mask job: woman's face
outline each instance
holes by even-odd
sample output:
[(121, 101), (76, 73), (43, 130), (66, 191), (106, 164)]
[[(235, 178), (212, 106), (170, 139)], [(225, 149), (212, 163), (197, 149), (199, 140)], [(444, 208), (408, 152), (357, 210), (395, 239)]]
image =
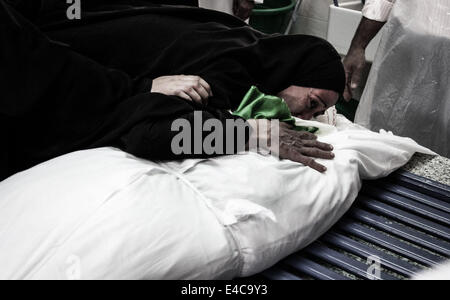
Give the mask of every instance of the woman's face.
[(309, 120), (322, 114), (329, 108), (333, 106), (337, 103), (339, 96), (337, 92), (328, 90), (302, 87), (296, 86), (291, 86), (278, 94), (279, 97), (284, 99), (288, 106), (293, 116), (306, 120)]

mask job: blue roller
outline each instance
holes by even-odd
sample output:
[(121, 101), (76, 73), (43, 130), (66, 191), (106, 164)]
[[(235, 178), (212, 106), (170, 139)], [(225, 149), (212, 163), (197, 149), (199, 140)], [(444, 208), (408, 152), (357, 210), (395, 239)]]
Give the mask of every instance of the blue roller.
[(398, 185), (408, 187), (414, 190), (440, 200), (450, 203), (450, 187), (434, 181), (418, 176), (414, 174), (403, 171), (398, 171), (386, 179)]
[(347, 280), (349, 279), (315, 262), (304, 257), (298, 256), (293, 256), (283, 261), (283, 264), (295, 271), (306, 275), (316, 279), (325, 280)]
[(376, 280), (396, 280), (398, 279), (390, 275), (383, 271), (380, 272), (380, 276), (375, 275), (368, 273), (369, 267), (367, 264), (360, 262), (351, 257), (347, 256), (332, 249), (326, 246), (321, 243), (314, 243), (314, 244), (305, 249), (305, 253), (311, 256), (333, 265), (341, 269), (360, 277), (368, 279), (372, 279), (374, 275)]
[(333, 246), (358, 256), (366, 260), (372, 256), (380, 258), (380, 261), (383, 267), (394, 271), (401, 275), (406, 277), (410, 277), (415, 275), (422, 270), (419, 268), (395, 257), (384, 253), (381, 251), (370, 247), (345, 236), (341, 234), (331, 232), (325, 235), (321, 240)]
[(278, 267), (274, 267), (265, 271), (261, 274), (261, 277), (271, 280), (303, 280), (299, 277), (293, 274)]
[(443, 223), (448, 226), (450, 225), (450, 214), (440, 209), (435, 208), (398, 194), (383, 189), (384, 186), (379, 187), (369, 184), (362, 189), (361, 193), (368, 196), (386, 203), (397, 207), (432, 220), (433, 221)]
[(391, 251), (427, 267), (433, 267), (443, 262), (443, 257), (438, 255), (411, 245), (411, 244), (395, 238), (371, 228), (366, 227), (349, 220), (344, 220), (338, 224), (338, 228), (346, 234), (359, 238), (367, 242)]
[(381, 217), (363, 210), (356, 209), (352, 209), (349, 214), (356, 219), (368, 225), (383, 231), (391, 235), (394, 235), (402, 239), (418, 245), (429, 250), (448, 257), (450, 256), (450, 245), (444, 241), (405, 226), (383, 217)]
[(372, 279), (372, 274), (368, 274), (367, 258), (378, 257), (382, 268), (379, 279), (392, 280), (411, 277), (424, 269), (435, 266), (450, 258), (450, 187), (404, 171), (398, 171), (388, 177), (380, 180), (364, 182), (362, 189), (354, 205), (344, 217), (328, 232), (317, 241), (305, 249), (285, 259), (273, 268), (261, 274), (265, 278), (277, 280), (314, 279), (325, 280)]
[(450, 228), (447, 226), (441, 225), (437, 223), (408, 212), (404, 210), (400, 209), (394, 207), (368, 197), (364, 195), (358, 197), (359, 204), (375, 212), (388, 217), (393, 220), (398, 221), (416, 228), (420, 230), (424, 231), (442, 238), (446, 240), (450, 240)]
[[(381, 188), (394, 193), (405, 197), (410, 199), (437, 209), (450, 214), (450, 203), (443, 201), (437, 199), (427, 195), (403, 186), (394, 184), (387, 182), (379, 181), (376, 185)], [(369, 185), (374, 186), (374, 183)]]

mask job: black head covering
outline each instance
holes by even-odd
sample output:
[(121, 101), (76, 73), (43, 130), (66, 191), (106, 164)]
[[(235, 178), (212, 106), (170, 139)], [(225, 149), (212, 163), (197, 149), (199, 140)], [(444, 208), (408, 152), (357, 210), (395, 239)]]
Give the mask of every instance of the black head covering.
[(324, 40), (316, 37), (303, 35), (296, 35), (294, 36), (283, 36), (271, 38), (270, 43), (282, 45), (287, 48), (272, 52), (272, 58), (268, 58), (262, 66), (262, 72), (265, 74), (271, 74), (262, 83), (262, 88), (271, 93), (276, 94), (292, 85), (298, 86), (331, 90), (341, 94), (343, 93), (345, 86), (345, 73), (340, 56), (330, 43)]
[[(330, 90), (342, 93), (345, 87), (345, 72), (339, 55), (329, 43), (322, 39), (313, 36), (299, 35), (284, 36), (280, 35), (267, 35), (255, 30), (243, 23), (236, 22), (237, 18), (231, 18), (230, 22), (223, 18), (222, 23), (208, 22), (197, 24), (188, 31), (180, 35), (176, 41), (172, 41), (158, 58), (147, 69), (152, 71), (147, 75), (152, 78), (170, 74), (190, 74), (199, 75), (212, 85), (215, 96), (210, 103), (222, 108), (236, 108), (252, 85), (256, 85), (265, 93), (275, 95), (292, 85)], [(178, 26), (172, 22), (170, 26)], [(180, 28), (180, 33), (185, 29)]]

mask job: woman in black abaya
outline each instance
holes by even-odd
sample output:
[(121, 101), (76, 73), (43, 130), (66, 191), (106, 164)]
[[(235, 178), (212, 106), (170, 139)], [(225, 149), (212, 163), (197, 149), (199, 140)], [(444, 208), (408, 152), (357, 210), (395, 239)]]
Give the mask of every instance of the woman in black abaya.
[[(42, 1), (44, 5), (29, 7), (14, 0), (12, 6), (0, 0), (0, 85), (2, 92), (0, 107), (0, 120), (5, 143), (0, 155), (1, 179), (44, 161), (69, 152), (96, 147), (114, 146), (141, 157), (151, 159), (182, 159), (190, 155), (174, 155), (171, 151), (171, 140), (176, 133), (170, 130), (173, 119), (184, 118), (191, 122), (194, 110), (202, 110), (203, 121), (213, 118), (224, 122), (228, 119), (237, 119), (227, 111), (237, 108), (251, 85), (256, 85), (265, 93), (283, 96), (293, 114), (307, 119), (333, 105), (344, 88), (345, 78), (339, 55), (328, 43), (316, 38), (304, 36), (267, 36), (252, 29), (236, 18), (216, 12), (193, 8), (152, 7), (145, 1), (93, 1), (84, 9), (81, 21), (65, 21), (65, 11), (52, 8), (52, 0)], [(333, 158), (329, 146), (314, 142), (304, 135), (283, 127), (280, 138), (295, 139), (300, 143), (288, 149), (282, 144), (281, 157), (301, 162), (319, 170), (325, 170), (310, 157)], [(166, 77), (188, 74), (188, 77)]]

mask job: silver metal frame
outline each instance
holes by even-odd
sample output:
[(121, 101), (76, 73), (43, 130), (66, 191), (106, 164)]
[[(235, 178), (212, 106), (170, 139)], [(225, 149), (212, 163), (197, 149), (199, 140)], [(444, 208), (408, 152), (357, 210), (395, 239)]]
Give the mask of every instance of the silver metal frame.
[(298, 0), (293, 12), (291, 19), (287, 28), (285, 32), (285, 33), (287, 36), (290, 32), (294, 24), (297, 22), (298, 18), (298, 13), (300, 9), (301, 5), (303, 1), (304, 0)]

